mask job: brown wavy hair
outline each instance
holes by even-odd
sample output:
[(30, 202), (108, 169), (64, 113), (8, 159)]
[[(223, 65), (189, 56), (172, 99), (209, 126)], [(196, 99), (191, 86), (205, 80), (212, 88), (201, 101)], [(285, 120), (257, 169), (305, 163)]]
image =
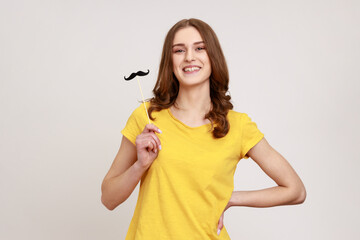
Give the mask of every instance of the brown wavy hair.
[(227, 65), (218, 39), (212, 28), (206, 23), (198, 19), (190, 18), (192, 19), (184, 19), (176, 23), (168, 32), (164, 42), (157, 81), (153, 91), (154, 97), (150, 99), (149, 115), (152, 120), (155, 119), (150, 115), (154, 111), (158, 111), (171, 107), (175, 102), (178, 95), (179, 87), (179, 82), (173, 72), (172, 51), (172, 46), (175, 34), (181, 29), (191, 26), (197, 29), (204, 41), (211, 65), (210, 86), (210, 94), (212, 105), (211, 110), (205, 115), (205, 119), (209, 119), (212, 127), (212, 133), (214, 138), (223, 138), (229, 131), (230, 125), (226, 117), (229, 110), (233, 108), (231, 101), (230, 103), (231, 96), (227, 95), (229, 82), (229, 77)]

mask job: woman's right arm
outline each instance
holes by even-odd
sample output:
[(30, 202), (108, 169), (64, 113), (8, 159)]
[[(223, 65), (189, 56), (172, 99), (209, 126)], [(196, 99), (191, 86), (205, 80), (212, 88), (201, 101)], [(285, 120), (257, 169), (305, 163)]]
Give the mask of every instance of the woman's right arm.
[(140, 180), (143, 174), (150, 166), (158, 154), (158, 150), (160, 147), (160, 142), (154, 131), (159, 132), (157, 127), (151, 123), (145, 126), (144, 130), (136, 139), (136, 146), (125, 137), (123, 136), (119, 150), (108, 172), (103, 181), (101, 188), (102, 192), (101, 201), (109, 210), (113, 210), (130, 196)]

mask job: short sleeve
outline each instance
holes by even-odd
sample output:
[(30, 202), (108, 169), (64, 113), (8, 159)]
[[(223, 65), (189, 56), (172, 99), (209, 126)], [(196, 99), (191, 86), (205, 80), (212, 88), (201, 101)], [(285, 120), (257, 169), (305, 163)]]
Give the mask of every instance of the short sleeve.
[(252, 121), (250, 117), (245, 113), (243, 113), (241, 125), (242, 127), (241, 151), (240, 155), (241, 157), (247, 159), (250, 158), (246, 155), (250, 149), (256, 145), (264, 136), (264, 135), (258, 128), (256, 123)]
[(148, 122), (147, 117), (144, 106), (143, 104), (140, 104), (140, 106), (134, 110), (128, 119), (126, 124), (122, 131), (121, 132), (125, 137), (135, 145), (135, 141), (137, 136), (142, 132), (145, 126)]

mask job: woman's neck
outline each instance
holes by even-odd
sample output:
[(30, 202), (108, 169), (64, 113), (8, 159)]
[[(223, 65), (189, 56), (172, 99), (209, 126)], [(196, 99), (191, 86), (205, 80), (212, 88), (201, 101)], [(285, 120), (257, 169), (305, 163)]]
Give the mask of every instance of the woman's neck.
[(201, 85), (203, 86), (193, 87), (188, 88), (180, 87), (179, 92), (177, 98), (173, 107), (179, 112), (190, 116), (194, 116), (199, 115), (203, 116), (210, 111), (212, 104), (211, 105), (210, 89), (208, 85)]

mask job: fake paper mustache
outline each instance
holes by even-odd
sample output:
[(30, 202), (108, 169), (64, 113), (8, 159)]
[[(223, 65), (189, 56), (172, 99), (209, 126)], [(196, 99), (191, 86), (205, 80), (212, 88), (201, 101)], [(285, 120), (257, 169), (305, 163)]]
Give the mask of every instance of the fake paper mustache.
[(137, 76), (144, 76), (148, 75), (150, 71), (149, 70), (146, 72), (139, 71), (136, 73), (131, 73), (131, 74), (127, 79), (124, 75), (124, 79), (127, 81), (131, 80)]

